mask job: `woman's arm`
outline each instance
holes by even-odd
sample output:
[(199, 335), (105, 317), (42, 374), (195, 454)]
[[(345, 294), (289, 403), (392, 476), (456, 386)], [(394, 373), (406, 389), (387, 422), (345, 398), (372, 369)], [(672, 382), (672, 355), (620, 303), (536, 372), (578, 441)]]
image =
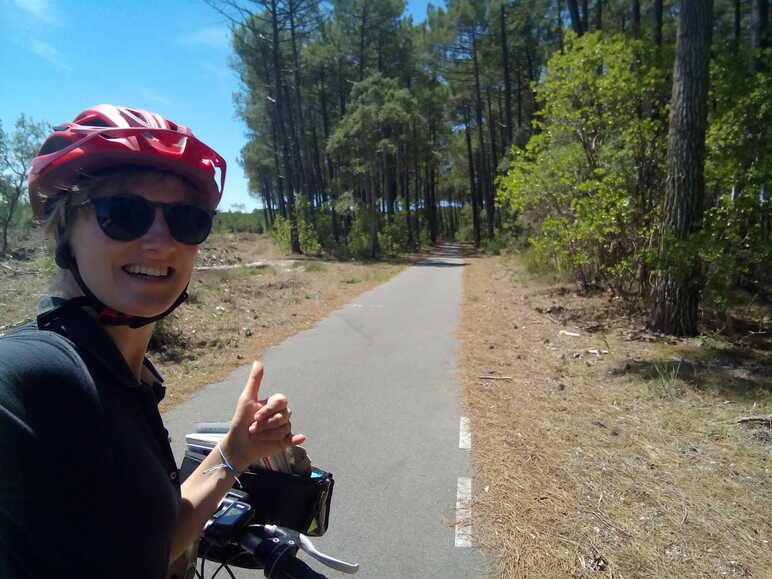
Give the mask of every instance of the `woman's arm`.
[(259, 459), (282, 451), (289, 446), (301, 444), (306, 440), (304, 435), (291, 433), (290, 411), (286, 396), (277, 393), (266, 400), (257, 400), (263, 373), (263, 365), (255, 361), (244, 389), (238, 400), (229, 431), (220, 443), (202, 462), (182, 485), (182, 499), (170, 550), (170, 563), (176, 561), (198, 537), (204, 524), (213, 513), (222, 497), (233, 487), (234, 475), (229, 470), (222, 468), (204, 472), (210, 468), (223, 463), (220, 453), (240, 472)]

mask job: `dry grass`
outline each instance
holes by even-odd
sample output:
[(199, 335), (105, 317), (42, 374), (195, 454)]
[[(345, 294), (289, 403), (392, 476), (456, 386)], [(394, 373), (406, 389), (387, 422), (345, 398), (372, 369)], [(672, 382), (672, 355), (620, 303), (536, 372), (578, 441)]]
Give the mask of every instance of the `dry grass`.
[[(466, 411), (471, 420), (475, 471), (474, 524), (479, 545), (489, 556), (491, 577), (665, 577), (772, 576), (772, 487), (770, 480), (772, 438), (768, 427), (748, 428), (736, 425), (739, 416), (772, 414), (772, 364), (769, 339), (751, 344), (728, 344), (717, 337), (667, 343), (638, 331), (639, 322), (629, 320), (616, 302), (605, 296), (585, 297), (533, 280), (519, 264), (494, 258), (470, 258), (465, 273), (461, 371)], [(511, 380), (481, 380), (484, 375), (510, 376)], [(561, 330), (582, 334), (578, 337), (561, 334)]]

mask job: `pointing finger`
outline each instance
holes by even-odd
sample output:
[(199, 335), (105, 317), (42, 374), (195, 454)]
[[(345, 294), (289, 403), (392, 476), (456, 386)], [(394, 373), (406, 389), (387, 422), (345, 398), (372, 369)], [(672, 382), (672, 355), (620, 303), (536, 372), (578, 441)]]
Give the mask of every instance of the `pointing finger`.
[(250, 401), (258, 401), (259, 391), (264, 371), (262, 363), (258, 361), (254, 361), (244, 389), (241, 397)]

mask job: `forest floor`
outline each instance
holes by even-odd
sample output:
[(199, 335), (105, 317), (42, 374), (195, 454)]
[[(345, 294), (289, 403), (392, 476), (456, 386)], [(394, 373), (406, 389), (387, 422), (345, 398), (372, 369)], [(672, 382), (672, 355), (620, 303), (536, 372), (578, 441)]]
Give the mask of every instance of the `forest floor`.
[[(726, 320), (726, 329), (683, 341), (646, 333), (641, 316), (607, 294), (579, 295), (569, 286), (534, 278), (517, 260), (477, 255), (467, 250), (460, 341), (459, 375), (463, 390), (462, 405), (471, 421), (475, 478), (473, 521), (476, 540), (490, 562), (490, 577), (772, 577), (772, 476), (772, 309), (747, 304)], [(165, 410), (187, 398), (199, 387), (224, 378), (230, 371), (306, 328), (420, 258), (419, 254), (381, 263), (348, 263), (284, 257), (267, 237), (247, 234), (213, 235), (199, 254), (198, 267), (236, 266), (193, 273), (189, 301), (157, 329), (152, 357), (166, 378)], [(15, 257), (0, 261), (0, 332), (29, 317), (39, 297), (46, 294), (47, 279), (55, 268), (37, 232), (15, 237)], [(262, 268), (245, 265), (264, 261)]]
[(542, 281), (530, 275), (517, 259), (467, 256), (460, 367), (465, 411), (471, 422), (475, 488), (472, 513), (475, 536), (489, 559), (491, 577), (772, 577), (772, 319), (772, 309), (746, 304), (725, 320), (735, 333), (710, 332), (693, 339), (673, 339), (646, 333), (643, 318), (607, 294), (580, 295), (570, 286)]

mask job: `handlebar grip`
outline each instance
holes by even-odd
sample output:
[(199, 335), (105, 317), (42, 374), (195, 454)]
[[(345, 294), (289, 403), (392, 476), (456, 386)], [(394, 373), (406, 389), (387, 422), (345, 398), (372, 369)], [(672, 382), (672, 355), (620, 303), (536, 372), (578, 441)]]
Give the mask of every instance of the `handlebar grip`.
[(255, 559), (264, 569), (265, 576), (271, 579), (328, 579), (325, 575), (320, 574), (296, 557), (297, 546), (293, 549), (287, 548), (287, 545), (280, 546), (268, 540), (262, 539), (255, 534), (246, 531), (240, 538), (241, 547), (252, 554)]
[(303, 561), (293, 556), (286, 556), (278, 561), (271, 574), (271, 579), (327, 579), (327, 577), (315, 571)]

